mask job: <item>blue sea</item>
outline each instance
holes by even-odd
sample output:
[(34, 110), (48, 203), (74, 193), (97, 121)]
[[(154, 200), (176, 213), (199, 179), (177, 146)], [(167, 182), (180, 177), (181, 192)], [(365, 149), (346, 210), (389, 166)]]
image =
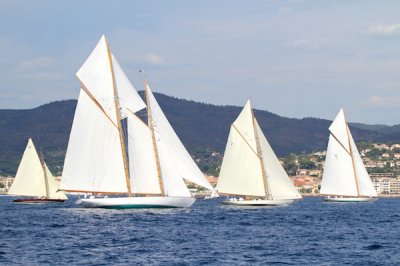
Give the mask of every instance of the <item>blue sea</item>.
[(400, 199), (381, 199), (373, 203), (324, 203), (321, 198), (306, 198), (287, 207), (259, 208), (226, 207), (220, 204), (222, 198), (210, 200), (198, 200), (190, 209), (128, 210), (86, 209), (74, 204), (75, 199), (71, 199), (66, 202), (38, 205), (12, 204), (12, 197), (1, 196), (0, 201), (0, 265), (214, 265), (400, 265)]

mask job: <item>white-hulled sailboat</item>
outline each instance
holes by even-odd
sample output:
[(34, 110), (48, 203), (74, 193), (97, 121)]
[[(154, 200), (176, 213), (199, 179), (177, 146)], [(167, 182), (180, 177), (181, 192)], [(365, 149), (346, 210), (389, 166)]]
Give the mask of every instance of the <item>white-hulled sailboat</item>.
[(14, 200), (14, 202), (25, 203), (35, 203), (58, 202), (62, 202), (68, 199), (64, 193), (57, 190), (59, 189), (58, 184), (54, 177), (51, 173), (43, 159), (43, 155), (40, 159), (31, 138), (29, 140), (18, 168), (16, 176), (8, 192), (11, 195), (25, 196), (28, 198), (19, 198)]
[(236, 205), (259, 206), (278, 206), (287, 205), (298, 199), (302, 198), (292, 183), (269, 144), (254, 116), (251, 105), (250, 100), (248, 100), (242, 111), (231, 127), (217, 185), (216, 190), (221, 194), (232, 196), (224, 204)]
[[(190, 207), (195, 201), (185, 184), (184, 179), (209, 189), (213, 189), (199, 169), (175, 133), (157, 102), (146, 81), (145, 92), (148, 115), (148, 124), (144, 123), (135, 113), (146, 106), (126, 76), (110, 50), (106, 39), (103, 35), (96, 47), (76, 75), (81, 83), (81, 89), (76, 109), (64, 166), (61, 187), (64, 191), (91, 194), (90, 198), (81, 199), (77, 202), (87, 207), (118, 208), (155, 208)], [(127, 126), (122, 128), (122, 119), (126, 119)]]
[(377, 195), (372, 182), (365, 167), (355, 144), (344, 115), (343, 109), (341, 109), (329, 128), (330, 133), (327, 152), (324, 167), (324, 171), (321, 184), (320, 194), (325, 195), (325, 201), (351, 202), (363, 202), (376, 200)]

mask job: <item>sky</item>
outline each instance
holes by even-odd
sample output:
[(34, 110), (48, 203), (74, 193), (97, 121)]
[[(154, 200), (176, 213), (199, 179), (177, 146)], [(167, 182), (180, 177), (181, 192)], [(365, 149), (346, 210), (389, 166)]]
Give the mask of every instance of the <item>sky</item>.
[(400, 1), (304, 0), (240, 0), (196, 1), (192, 0), (94, 1), (50, 1), (44, 0), (38, 1), (0, 0), (0, 109), (32, 108), (51, 101), (77, 98), (80, 89), (75, 74), (97, 43), (103, 33), (107, 36), (112, 50), (136, 89), (143, 90), (142, 76), (137, 70), (144, 69), (152, 90), (176, 97), (214, 104), (243, 106), (250, 97), (255, 108), (294, 118), (313, 117), (333, 119), (342, 106), (349, 121), (373, 124), (400, 124)]

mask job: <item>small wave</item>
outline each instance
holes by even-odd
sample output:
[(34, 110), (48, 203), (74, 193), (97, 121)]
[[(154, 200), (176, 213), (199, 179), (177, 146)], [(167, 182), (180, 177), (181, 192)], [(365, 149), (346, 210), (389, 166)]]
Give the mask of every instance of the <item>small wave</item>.
[(367, 246), (363, 249), (370, 250), (377, 250), (385, 247), (379, 244), (373, 244), (368, 246)]
[(49, 227), (55, 228), (59, 228), (66, 227), (65, 225), (61, 224), (53, 224)]

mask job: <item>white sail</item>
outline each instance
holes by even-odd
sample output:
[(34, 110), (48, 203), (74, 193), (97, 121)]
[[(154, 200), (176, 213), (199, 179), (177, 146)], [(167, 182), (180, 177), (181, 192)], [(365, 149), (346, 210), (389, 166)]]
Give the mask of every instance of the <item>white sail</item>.
[(127, 193), (127, 188), (118, 129), (104, 114), (86, 93), (85, 91), (81, 90), (76, 109), (67, 150), (61, 182), (61, 189), (73, 191), (110, 192)]
[(181, 162), (175, 160), (174, 156), (170, 156), (174, 151), (172, 147), (166, 143), (162, 141), (162, 139), (156, 132), (157, 143), (157, 147), (160, 165), (164, 191), (165, 196), (186, 197), (191, 197), (191, 193), (186, 186), (179, 170), (179, 165)]
[(347, 125), (343, 109), (341, 109), (332, 123), (329, 128), (330, 133), (331, 133), (344, 148), (347, 152), (350, 152), (349, 141), (347, 131)]
[(8, 192), (8, 194), (16, 195), (29, 196), (46, 197), (46, 188), (45, 179), (42, 166), (36, 150), (34, 144), (30, 138), (29, 140), (20, 163), (13, 183), (11, 187)]
[(351, 134), (350, 129), (349, 131), (349, 135), (351, 148), (353, 157), (355, 170), (356, 172), (359, 195), (361, 196), (376, 197), (377, 197), (377, 193), (374, 187), (370, 177), (366, 169), (359, 153), (357, 147)]
[(130, 178), (132, 193), (151, 194), (161, 194), (157, 168), (152, 140), (151, 132), (147, 125), (136, 116), (132, 114), (128, 113), (128, 140), (129, 162)]
[(341, 109), (329, 128), (331, 134), (329, 138), (327, 153), (324, 166), (324, 171), (321, 183), (320, 193), (324, 195), (356, 196), (359, 196), (357, 187), (355, 171), (353, 164), (352, 156), (350, 152), (349, 139), (349, 135), (347, 125), (344, 114), (343, 109)]
[[(126, 116), (128, 112), (134, 113), (146, 107), (144, 102), (135, 89), (129, 80), (126, 76), (124, 72), (114, 56), (112, 54), (112, 60), (115, 78), (118, 93), (121, 115)], [(129, 108), (129, 111), (125, 110)]]
[(238, 131), (251, 148), (253, 149), (256, 154), (257, 152), (257, 146), (255, 134), (254, 130), (253, 119), (252, 109), (250, 100), (248, 100), (237, 118), (234, 122), (233, 125)]
[(89, 91), (104, 110), (108, 117), (117, 125), (117, 119), (114, 96), (114, 89), (111, 64), (108, 51), (107, 42), (105, 36), (103, 35), (93, 51), (78, 71), (77, 76), (81, 82), (85, 89)]
[[(165, 185), (169, 183), (169, 181), (175, 178), (177, 183), (179, 179), (185, 179), (196, 184), (204, 187), (208, 189), (213, 189), (212, 187), (191, 157), (183, 145), (170, 124), (164, 114), (149, 87), (146, 85), (147, 96), (148, 98), (148, 103), (151, 113), (159, 156), (160, 163), (162, 170), (162, 175)], [(171, 189), (174, 189), (171, 184)]]
[(68, 199), (66, 195), (65, 195), (63, 191), (59, 191), (59, 185), (55, 178), (50, 171), (46, 163), (44, 163), (44, 167), (46, 172), (46, 176), (48, 185), (48, 193), (49, 199), (55, 199), (66, 200)]
[[(16, 176), (12, 185), (8, 193), (12, 195), (28, 196), (39, 197), (47, 197), (46, 188), (46, 177), (40, 160), (34, 145), (30, 138), (24, 152), (22, 159), (18, 168)], [(49, 190), (49, 199), (68, 199), (63, 192), (57, 192), (58, 186), (53, 175), (50, 172), (45, 164)]]
[(262, 154), (264, 167), (266, 174), (268, 189), (269, 194), (272, 199), (298, 199), (302, 198), (300, 194), (296, 189), (287, 174), (271, 147), (261, 129), (256, 119), (254, 119), (255, 123)]
[[(234, 127), (236, 120), (231, 127), (225, 151), (216, 189), (220, 193), (235, 195), (243, 195), (264, 197), (266, 196), (260, 161), (260, 160), (256, 152), (243, 137), (243, 135)], [(253, 127), (251, 120), (247, 122), (247, 127)]]
[(125, 116), (127, 112), (126, 109), (128, 109), (134, 113), (146, 107), (145, 104), (125, 74), (114, 55), (108, 52), (107, 43), (104, 34), (88, 58), (78, 71), (77, 76), (82, 83), (83, 86), (92, 94), (95, 99), (101, 106), (114, 123), (116, 123), (115, 103), (113, 77), (113, 72), (114, 74), (115, 83), (120, 106), (120, 110)]

